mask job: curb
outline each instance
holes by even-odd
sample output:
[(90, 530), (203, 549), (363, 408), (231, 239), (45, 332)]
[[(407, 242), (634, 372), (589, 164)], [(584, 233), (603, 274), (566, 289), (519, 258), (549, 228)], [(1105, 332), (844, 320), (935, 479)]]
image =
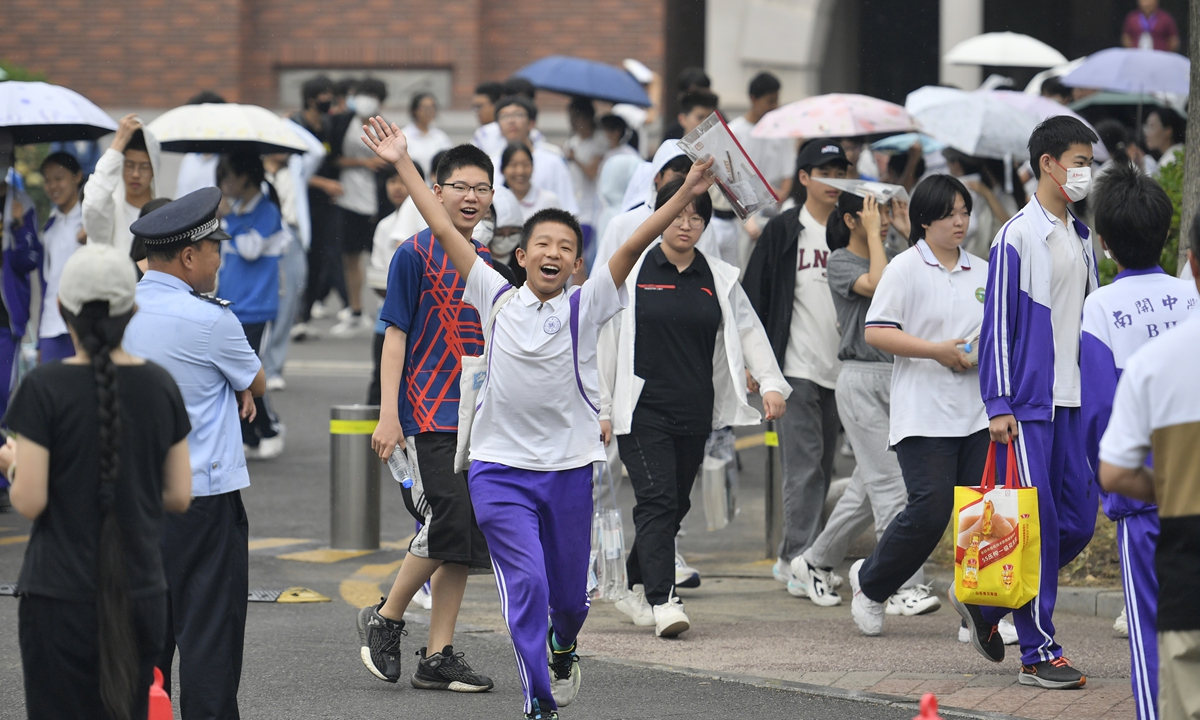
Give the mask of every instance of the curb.
[[(663, 671), (691, 677), (705, 678), (812, 696), (873, 704), (912, 710), (916, 714), (920, 712), (919, 701), (902, 696), (825, 686), (733, 673), (724, 673), (687, 667), (631, 660), (596, 655), (590, 657), (605, 662), (632, 667)], [(1018, 716), (996, 713), (976, 711), (939, 705), (938, 714), (944, 717), (963, 718), (969, 720), (1022, 720)]]

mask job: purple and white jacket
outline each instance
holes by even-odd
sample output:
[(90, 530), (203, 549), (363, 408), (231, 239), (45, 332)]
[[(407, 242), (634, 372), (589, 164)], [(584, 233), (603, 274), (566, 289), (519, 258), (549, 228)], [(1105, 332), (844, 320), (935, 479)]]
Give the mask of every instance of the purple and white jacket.
[[(980, 387), (989, 418), (1010, 414), (1021, 422), (1053, 420), (1054, 411), (1053, 393), (1055, 348), (1051, 311), (1052, 259), (1048, 239), (1055, 222), (1035, 197), (1002, 227), (991, 247), (979, 357)], [(1089, 228), (1067, 211), (1080, 238), (1087, 271), (1087, 295), (1098, 288), (1097, 264), (1089, 239)]]
[[(41, 266), (43, 250), (38, 232), (37, 213), (34, 200), (10, 183), (0, 214), (3, 221), (0, 244), (3, 255), (3, 266), (0, 272), (0, 297), (9, 316), (9, 329), (14, 339), (24, 336), (30, 315), (31, 295), (30, 273)], [(19, 201), (23, 210), (20, 218), (12, 217), (13, 201)]]

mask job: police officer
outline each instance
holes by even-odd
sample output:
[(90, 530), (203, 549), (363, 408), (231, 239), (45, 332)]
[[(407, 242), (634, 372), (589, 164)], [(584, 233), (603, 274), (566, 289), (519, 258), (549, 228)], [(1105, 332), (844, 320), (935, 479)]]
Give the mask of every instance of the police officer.
[(254, 401), (265, 392), (265, 374), (229, 304), (202, 294), (214, 291), (221, 258), (221, 242), (230, 238), (220, 227), (217, 213), (221, 191), (205, 187), (147, 214), (132, 225), (131, 232), (145, 240), (148, 270), (136, 289), (137, 311), (125, 334), (125, 349), (167, 368), (181, 389), (192, 426), (188, 439), (192, 472), (192, 503), (187, 513), (165, 518), (162, 542), (163, 560), (169, 587), (168, 633), (160, 665), (169, 688), (175, 646), (180, 650), (180, 706), (184, 720), (238, 718), (237, 695), (241, 673), (248, 587), (248, 522), (239, 492), (250, 485), (238, 416), (253, 418)]

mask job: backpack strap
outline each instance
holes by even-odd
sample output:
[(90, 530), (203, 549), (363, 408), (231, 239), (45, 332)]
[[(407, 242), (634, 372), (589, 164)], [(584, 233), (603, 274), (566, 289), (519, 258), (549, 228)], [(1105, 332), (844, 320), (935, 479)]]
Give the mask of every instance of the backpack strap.
[(483, 326), (485, 367), (487, 372), (484, 382), (484, 387), (480, 389), (475, 409), (477, 413), (482, 406), (486, 387), (490, 382), (490, 364), (492, 343), (494, 336), (494, 322), (500, 311), (516, 293), (517, 289), (506, 283), (497, 293), (493, 301), (491, 309)]
[(600, 411), (586, 394), (580, 374), (578, 357), (579, 311), (580, 296), (582, 289), (571, 293), (569, 299), (569, 322), (571, 337), (573, 366), (576, 382), (581, 395), (590, 408), (599, 415)]

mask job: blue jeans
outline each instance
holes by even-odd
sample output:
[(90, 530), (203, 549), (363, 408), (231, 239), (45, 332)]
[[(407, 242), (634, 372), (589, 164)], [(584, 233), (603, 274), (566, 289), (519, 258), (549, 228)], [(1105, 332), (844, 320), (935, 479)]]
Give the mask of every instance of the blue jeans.
[(286, 358), (290, 332), (299, 311), (307, 280), (307, 257), (297, 238), (288, 243), (280, 260), (281, 284), (281, 295), (277, 316), (271, 327), (267, 340), (262, 349), (261, 356), (265, 373), (268, 378), (281, 377)]

